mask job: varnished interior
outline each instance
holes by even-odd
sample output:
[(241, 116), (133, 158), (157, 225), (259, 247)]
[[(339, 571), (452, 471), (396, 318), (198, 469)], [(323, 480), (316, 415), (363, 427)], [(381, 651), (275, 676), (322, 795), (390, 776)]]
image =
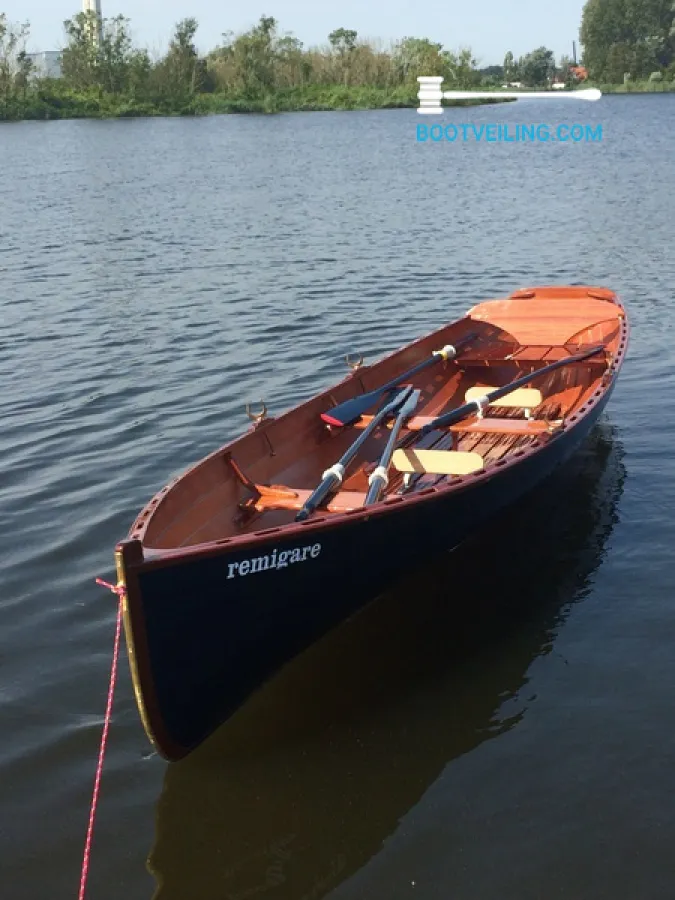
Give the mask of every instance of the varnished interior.
[[(432, 351), (474, 332), (478, 336), (456, 360), (433, 365), (411, 381), (422, 392), (410, 430), (421, 427), (425, 420), (462, 405), (470, 388), (502, 386), (521, 376), (600, 343), (607, 350), (588, 360), (561, 368), (531, 383), (542, 393), (542, 403), (530, 411), (533, 420), (527, 421), (521, 408), (495, 405), (485, 410), (483, 420), (472, 415), (453, 427), (421, 437), (416, 446), (423, 449), (451, 449), (476, 453), (483, 458), (485, 472), (508, 463), (516, 450), (550, 441), (603, 388), (608, 367), (622, 353), (625, 340), (624, 311), (613, 294), (605, 289), (584, 287), (529, 288), (508, 298), (479, 304), (458, 321), (406, 347), (373, 366), (360, 368), (337, 386), (276, 419), (272, 418), (202, 461), (154, 497), (135, 522), (130, 535), (141, 539), (146, 548), (179, 548), (231, 538), (289, 524), (326, 469), (335, 463), (361, 432), (368, 419), (342, 429), (325, 425), (319, 415), (334, 405), (383, 384), (430, 356)], [(368, 486), (368, 475), (378, 463), (389, 432), (390, 422), (375, 430), (346, 474), (341, 490), (320, 513), (324, 515), (341, 515), (360, 506)], [(429, 485), (447, 484), (449, 491), (467, 479), (448, 476), (416, 475), (403, 493), (403, 475), (391, 469), (385, 498), (396, 494), (411, 500)]]

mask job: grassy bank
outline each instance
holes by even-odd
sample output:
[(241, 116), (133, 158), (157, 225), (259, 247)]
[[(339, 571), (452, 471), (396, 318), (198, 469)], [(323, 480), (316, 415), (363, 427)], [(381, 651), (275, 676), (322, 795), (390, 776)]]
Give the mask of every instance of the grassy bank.
[[(373, 86), (312, 85), (277, 89), (264, 95), (255, 97), (221, 92), (197, 93), (190, 96), (157, 96), (151, 99), (108, 93), (97, 88), (84, 91), (72, 89), (61, 80), (44, 80), (23, 95), (0, 101), (0, 121), (43, 120), (89, 118), (118, 118), (164, 116), (197, 116), (227, 114), (268, 114), (301, 111), (369, 110), (403, 108), (416, 108), (419, 104), (416, 87), (400, 86), (389, 88)], [(644, 81), (624, 84), (583, 83), (580, 88), (597, 87), (605, 94), (635, 94), (675, 92), (675, 81), (654, 82)], [(444, 101), (444, 106), (467, 106), (511, 102), (508, 98), (495, 100)]]
[(657, 93), (675, 93), (675, 81), (650, 82), (648, 81), (637, 81), (624, 84), (587, 83), (583, 86), (595, 87), (601, 90), (603, 94), (634, 94)]
[[(280, 90), (259, 98), (236, 97), (218, 93), (202, 93), (183, 100), (176, 98), (148, 101), (98, 91), (80, 92), (67, 88), (62, 84), (53, 82), (23, 96), (0, 104), (0, 121), (41, 120), (87, 118), (106, 118), (207, 115), (246, 113), (268, 114), (297, 111), (364, 110), (372, 109), (415, 108), (419, 102), (414, 89), (403, 87), (389, 89), (374, 87), (346, 87), (341, 85), (313, 86)], [(477, 99), (450, 104), (464, 106), (503, 101), (489, 101)]]

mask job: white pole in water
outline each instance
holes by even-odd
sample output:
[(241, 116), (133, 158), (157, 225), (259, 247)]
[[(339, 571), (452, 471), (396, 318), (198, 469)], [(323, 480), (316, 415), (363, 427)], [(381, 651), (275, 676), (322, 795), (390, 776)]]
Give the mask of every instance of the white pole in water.
[(94, 37), (95, 43), (100, 43), (101, 35), (102, 9), (101, 11), (101, 0), (82, 0), (82, 11), (85, 13), (93, 13), (97, 16), (98, 22), (98, 26)]

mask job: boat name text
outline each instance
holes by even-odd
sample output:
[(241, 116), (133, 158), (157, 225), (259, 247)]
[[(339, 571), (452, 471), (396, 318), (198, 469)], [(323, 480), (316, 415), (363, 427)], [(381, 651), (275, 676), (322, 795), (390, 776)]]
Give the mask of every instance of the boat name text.
[(318, 557), (321, 551), (321, 543), (278, 553), (275, 548), (271, 554), (228, 564), (228, 580), (238, 575), (244, 576), (271, 569), (281, 569), (293, 563), (306, 562), (309, 557), (314, 559)]

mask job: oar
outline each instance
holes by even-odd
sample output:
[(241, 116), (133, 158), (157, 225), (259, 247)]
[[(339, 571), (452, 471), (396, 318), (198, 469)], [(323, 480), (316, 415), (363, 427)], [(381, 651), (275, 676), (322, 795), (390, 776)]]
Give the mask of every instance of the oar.
[(385, 394), (411, 379), (415, 375), (442, 360), (451, 360), (457, 356), (457, 352), (477, 337), (477, 333), (472, 333), (457, 341), (455, 345), (447, 345), (439, 350), (433, 351), (432, 356), (418, 364), (406, 372), (380, 387), (369, 392), (350, 399), (321, 414), (321, 418), (328, 424), (336, 426), (344, 426), (354, 423), (370, 408), (383, 398)]
[(604, 345), (599, 345), (594, 348), (579, 354), (561, 359), (535, 371), (519, 378), (506, 385), (435, 418), (417, 432), (412, 432), (403, 439), (406, 446), (413, 441), (431, 431), (454, 424), (471, 413), (479, 412), (485, 407), (535, 379), (571, 364), (582, 361), (601, 352), (605, 349)]
[[(500, 388), (434, 419), (429, 423), (418, 430), (408, 434), (400, 441), (397, 449), (404, 449), (416, 443), (422, 436), (434, 431), (456, 423), (470, 414), (479, 411), (484, 407), (510, 393), (514, 390), (527, 384), (534, 379), (569, 364), (584, 360), (604, 350), (604, 345), (599, 345), (594, 348), (577, 355), (564, 358), (519, 378)], [(409, 491), (422, 476), (418, 475), (413, 475), (410, 481), (404, 486), (400, 493)]]
[(378, 425), (388, 416), (394, 413), (408, 398), (413, 390), (412, 386), (408, 386), (402, 390), (381, 410), (374, 416), (371, 422), (343, 455), (337, 463), (323, 473), (321, 482), (307, 500), (302, 508), (295, 517), (295, 521), (303, 521), (333, 492), (341, 485), (346, 468), (355, 457), (360, 449)]
[(390, 437), (382, 454), (379, 464), (369, 477), (369, 487), (363, 506), (369, 506), (377, 502), (388, 483), (388, 471), (398, 434), (406, 419), (410, 417), (415, 411), (421, 391), (416, 389), (400, 408), (395, 422), (392, 427)]

